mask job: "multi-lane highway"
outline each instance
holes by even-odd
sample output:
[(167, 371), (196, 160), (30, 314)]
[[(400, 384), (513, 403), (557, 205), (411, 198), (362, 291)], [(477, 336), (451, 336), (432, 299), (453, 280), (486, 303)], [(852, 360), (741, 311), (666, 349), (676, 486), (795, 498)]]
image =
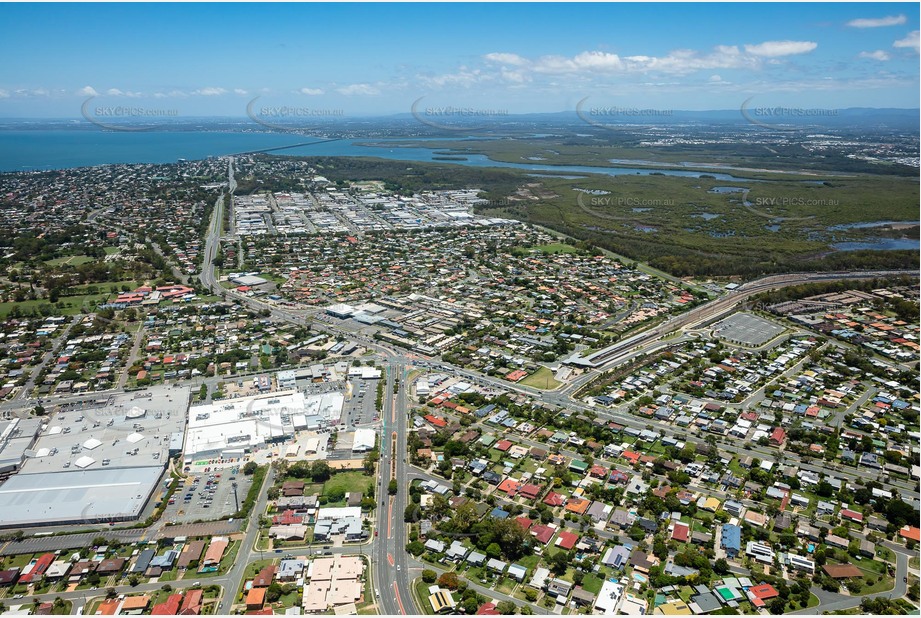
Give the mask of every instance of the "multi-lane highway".
[[(406, 409), (406, 371), (403, 357), (388, 351), (385, 356), (388, 362), (383, 404), (379, 476), (380, 482), (377, 535), (374, 540), (373, 561), (374, 581), (381, 612), (389, 615), (417, 613), (411, 592), (411, 570), (414, 566), (405, 548), (407, 538), (403, 515), (408, 500), (408, 483), (405, 457), (406, 449), (407, 414)], [(388, 494), (388, 485), (391, 478), (396, 479), (398, 488), (395, 495)], [(393, 393), (397, 383), (397, 393)]]

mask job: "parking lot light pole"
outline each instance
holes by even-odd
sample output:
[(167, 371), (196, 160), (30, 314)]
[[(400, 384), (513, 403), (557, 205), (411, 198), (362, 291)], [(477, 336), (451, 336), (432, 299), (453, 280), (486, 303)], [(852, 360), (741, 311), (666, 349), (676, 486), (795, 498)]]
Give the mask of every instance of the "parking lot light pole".
[(234, 495), (235, 501), (235, 512), (239, 512), (239, 506), (237, 488), (237, 483), (238, 482), (234, 481), (232, 483), (232, 487)]

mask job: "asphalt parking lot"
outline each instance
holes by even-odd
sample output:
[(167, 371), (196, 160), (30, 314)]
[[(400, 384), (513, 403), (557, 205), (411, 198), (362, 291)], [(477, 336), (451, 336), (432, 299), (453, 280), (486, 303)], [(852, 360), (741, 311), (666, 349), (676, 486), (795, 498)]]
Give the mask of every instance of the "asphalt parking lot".
[(236, 492), (238, 501), (242, 504), (251, 484), (251, 478), (243, 474), (237, 466), (221, 468), (193, 465), (184, 484), (180, 485), (172, 497), (172, 504), (168, 504), (164, 516), (165, 521), (180, 523), (191, 522), (198, 520), (212, 520), (233, 514), (238, 510), (234, 495), (233, 483), (237, 483)]
[(377, 422), (376, 398), (377, 380), (356, 380), (352, 382), (353, 388), (351, 399), (345, 402), (343, 412), (342, 423), (350, 428), (357, 425), (366, 425)]
[(754, 346), (759, 346), (769, 341), (784, 331), (784, 327), (758, 316), (747, 313), (736, 313), (716, 324), (713, 331), (717, 336), (731, 342)]

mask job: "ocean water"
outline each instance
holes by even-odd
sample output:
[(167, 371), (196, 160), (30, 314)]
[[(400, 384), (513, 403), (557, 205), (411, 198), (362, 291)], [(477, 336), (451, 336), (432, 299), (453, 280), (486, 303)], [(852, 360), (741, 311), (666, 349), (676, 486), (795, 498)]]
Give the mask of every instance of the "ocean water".
[[(180, 159), (196, 160), (212, 157), (294, 146), (319, 139), (293, 134), (250, 132), (169, 131), (130, 132), (84, 130), (0, 130), (0, 171), (52, 170), (118, 163), (173, 163)], [(611, 168), (588, 166), (560, 166), (490, 161), (485, 155), (464, 154), (466, 161), (438, 161), (433, 158), (434, 149), (403, 146), (407, 142), (420, 142), (420, 138), (404, 139), (365, 138), (336, 140), (273, 151), (273, 154), (300, 156), (363, 156), (405, 161), (426, 162), (479, 167), (503, 167), (538, 172), (558, 172), (593, 173), (609, 175), (647, 175), (651, 173), (687, 177), (699, 177), (702, 173), (682, 170)], [(747, 180), (726, 174), (707, 173), (722, 180)], [(467, 138), (432, 138), (441, 141), (461, 141)]]

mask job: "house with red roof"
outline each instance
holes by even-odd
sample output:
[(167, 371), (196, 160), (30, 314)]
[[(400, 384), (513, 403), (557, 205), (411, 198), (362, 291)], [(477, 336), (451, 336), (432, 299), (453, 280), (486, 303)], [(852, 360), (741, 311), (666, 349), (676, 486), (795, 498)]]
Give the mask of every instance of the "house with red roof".
[(672, 532), (671, 539), (679, 542), (686, 543), (689, 538), (689, 527), (686, 523), (678, 522), (674, 526)]
[(552, 538), (556, 530), (545, 525), (540, 524), (532, 526), (530, 533), (534, 537), (542, 544), (546, 545)]
[(275, 574), (278, 567), (275, 565), (268, 565), (261, 570), (252, 580), (252, 586), (255, 588), (266, 588), (270, 586), (274, 580)]
[(564, 501), (564, 497), (562, 495), (552, 491), (551, 491), (543, 498), (543, 503), (549, 506), (554, 507), (558, 507), (562, 505)]
[(595, 464), (590, 468), (589, 473), (594, 478), (604, 479), (607, 475), (608, 470), (605, 467), (598, 464)]
[(497, 488), (497, 490), (506, 493), (510, 497), (514, 497), (517, 493), (521, 485), (521, 483), (511, 478), (506, 478), (501, 482)]
[(494, 446), (494, 448), (502, 452), (505, 452), (509, 450), (513, 444), (511, 441), (503, 439), (498, 441)]
[(771, 584), (762, 584), (760, 585), (749, 587), (749, 592), (758, 598), (765, 601), (775, 597), (780, 596), (778, 592)]
[(563, 530), (561, 530), (556, 540), (555, 545), (567, 551), (573, 549), (579, 538), (579, 535)]
[(840, 514), (841, 518), (854, 522), (863, 524), (864, 517), (863, 514), (849, 509), (841, 509)]
[(531, 528), (534, 523), (532, 520), (524, 516), (520, 516), (515, 519), (523, 529), (527, 531)]
[(475, 615), (500, 615), (494, 603), (488, 602), (490, 603), (485, 603), (478, 608)]
[(625, 451), (622, 453), (622, 457), (627, 460), (632, 464), (636, 463), (640, 460), (641, 454), (631, 451)]
[(900, 537), (917, 542), (921, 542), (921, 528), (906, 525), (899, 531)]
[(514, 370), (505, 376), (505, 379), (511, 382), (518, 382), (529, 374), (525, 371), (521, 370)]
[(447, 426), (447, 423), (445, 419), (430, 414), (423, 417), (427, 422), (433, 426), (439, 428), (443, 428)]
[(265, 602), (265, 599), (267, 588), (257, 588), (253, 587), (247, 593), (245, 599), (247, 610), (262, 609)]
[(528, 483), (522, 486), (519, 490), (518, 495), (521, 497), (531, 501), (537, 500), (539, 496), (541, 491), (541, 487), (537, 485)]
[(578, 515), (584, 515), (591, 503), (591, 501), (577, 497), (570, 498), (565, 507), (565, 510)]
[(781, 427), (776, 427), (772, 432), (769, 438), (770, 443), (774, 445), (779, 446), (783, 444), (786, 439), (786, 431)]
[(157, 604), (151, 609), (151, 615), (178, 615), (182, 599), (182, 594), (176, 593), (169, 596), (165, 602)]
[(180, 611), (180, 615), (198, 615), (201, 611), (203, 603), (203, 589), (191, 589), (186, 592)]
[(19, 583), (32, 583), (41, 579), (47, 570), (54, 561), (55, 557), (54, 553), (48, 553), (43, 555), (25, 568), (29, 570), (23, 573), (19, 579)]

